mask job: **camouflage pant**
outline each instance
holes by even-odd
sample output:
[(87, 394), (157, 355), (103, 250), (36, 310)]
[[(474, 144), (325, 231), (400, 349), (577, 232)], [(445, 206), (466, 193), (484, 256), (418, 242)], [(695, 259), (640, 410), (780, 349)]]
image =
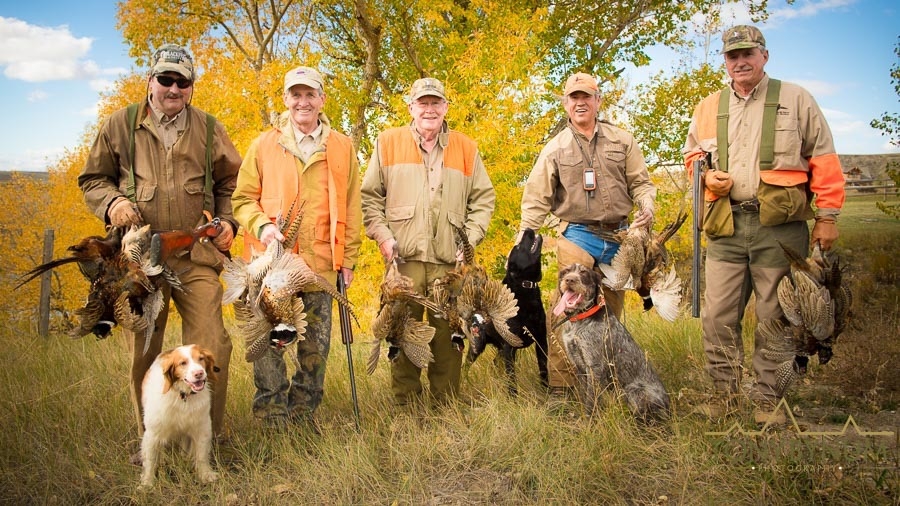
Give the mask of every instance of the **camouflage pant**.
[(327, 359), (330, 347), (332, 304), (332, 297), (324, 292), (310, 292), (302, 294), (308, 324), (305, 334), (305, 339), (297, 341), (297, 356), (299, 364), (290, 382), (288, 381), (284, 353), (270, 348), (260, 358), (253, 362), (254, 382), (256, 389), (252, 406), (254, 416), (261, 418), (269, 418), (293, 416), (302, 417), (309, 417), (322, 402)]

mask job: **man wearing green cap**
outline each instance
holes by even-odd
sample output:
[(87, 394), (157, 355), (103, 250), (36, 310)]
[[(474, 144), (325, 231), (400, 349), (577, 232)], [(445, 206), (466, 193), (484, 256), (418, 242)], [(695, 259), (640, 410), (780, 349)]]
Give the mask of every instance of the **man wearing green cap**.
[[(791, 270), (781, 244), (799, 252), (809, 252), (810, 232), (806, 220), (815, 219), (810, 241), (828, 251), (838, 237), (836, 220), (844, 201), (844, 178), (828, 124), (812, 96), (798, 85), (770, 78), (763, 69), (769, 57), (764, 36), (757, 27), (742, 25), (725, 30), (722, 37), (726, 70), (732, 81), (728, 87), (705, 98), (695, 109), (683, 153), (688, 171), (692, 172), (694, 162), (711, 154), (711, 168), (704, 174), (706, 214), (703, 227), (708, 239), (705, 269), (706, 290), (701, 314), (704, 349), (715, 392), (714, 400), (698, 410), (714, 419), (729, 413), (738, 403), (744, 364), (741, 321), (751, 294), (755, 294), (757, 322), (784, 317), (777, 298), (777, 284)], [(755, 379), (747, 394), (756, 407), (754, 418), (759, 423), (782, 423), (785, 414), (774, 410), (784, 393), (775, 380), (776, 363), (761, 352), (766, 339), (757, 328), (752, 363)], [(815, 214), (810, 206), (813, 194), (816, 207)]]
[[(393, 261), (398, 255), (405, 261), (398, 266), (400, 273), (413, 279), (415, 291), (429, 296), (434, 281), (441, 278), (454, 267), (459, 256), (454, 227), (464, 228), (471, 245), (478, 245), (484, 238), (494, 209), (495, 193), (475, 142), (465, 135), (450, 129), (444, 119), (449, 107), (444, 86), (438, 79), (427, 77), (414, 81), (407, 99), (408, 110), (412, 118), (412, 124), (386, 130), (377, 137), (362, 185), (362, 206), (367, 236), (376, 242), (386, 263)], [(439, 404), (455, 396), (459, 388), (463, 348), (452, 341), (448, 322), (429, 310), (428, 322), (436, 331), (430, 345), (435, 361), (427, 366), (429, 387), (427, 394)], [(401, 351), (391, 363), (392, 391), (399, 405), (406, 404), (419, 398), (424, 392), (421, 380), (421, 370)], [(417, 304), (410, 308), (414, 318), (422, 318), (424, 308)]]
[(221, 233), (211, 241), (196, 243), (188, 255), (171, 258), (167, 263), (178, 275), (184, 290), (164, 289), (164, 302), (145, 352), (145, 335), (123, 330), (129, 340), (134, 339), (131, 386), (138, 425), (142, 433), (142, 381), (145, 373), (161, 350), (167, 320), (170, 297), (182, 317), (182, 344), (197, 344), (211, 351), (219, 370), (213, 391), (212, 428), (216, 435), (222, 434), (232, 344), (223, 324), (221, 302), (223, 291), (219, 278), (222, 254), (230, 249), (237, 225), (232, 214), (231, 196), (241, 159), (221, 123), (190, 104), (196, 77), (192, 57), (183, 47), (166, 43), (154, 53), (148, 80), (148, 94), (142, 102), (113, 112), (100, 129), (78, 181), (86, 203), (96, 216), (109, 225), (123, 227), (135, 224), (149, 224), (153, 230), (190, 230), (206, 222), (204, 211), (221, 219)]

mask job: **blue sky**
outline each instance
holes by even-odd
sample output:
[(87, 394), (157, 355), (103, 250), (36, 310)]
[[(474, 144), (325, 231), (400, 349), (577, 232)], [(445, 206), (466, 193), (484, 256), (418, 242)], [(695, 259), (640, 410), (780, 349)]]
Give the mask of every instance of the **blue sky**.
[[(65, 150), (77, 147), (87, 126), (95, 121), (99, 92), (134, 66), (115, 24), (116, 1), (36, 0), (4, 3), (0, 10), (0, 92), (5, 119), (0, 124), (0, 170), (46, 170), (47, 163), (56, 160)], [(772, 17), (761, 26), (771, 54), (766, 69), (771, 76), (801, 84), (813, 93), (831, 126), (839, 154), (874, 154), (900, 151), (887, 143), (888, 139), (868, 126), (870, 121), (884, 112), (900, 113), (900, 102), (890, 80), (889, 68), (898, 61), (893, 51), (900, 35), (900, 7), (895, 0), (797, 0), (790, 6), (779, 0), (771, 0)], [(649, 52), (655, 58), (649, 67), (626, 72), (627, 79), (635, 85), (654, 72), (669, 68), (673, 54), (662, 49)], [(715, 37), (711, 45), (716, 60), (722, 41)], [(739, 10), (732, 18), (737, 24), (748, 20)]]

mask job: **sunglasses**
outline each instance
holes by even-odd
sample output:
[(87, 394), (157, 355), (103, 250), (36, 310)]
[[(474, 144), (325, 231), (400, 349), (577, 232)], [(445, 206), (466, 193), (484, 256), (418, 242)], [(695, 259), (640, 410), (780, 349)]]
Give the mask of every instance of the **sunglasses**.
[(158, 83), (164, 87), (170, 87), (176, 83), (179, 89), (185, 89), (193, 85), (193, 83), (191, 80), (183, 78), (174, 78), (169, 76), (160, 75), (155, 76)]

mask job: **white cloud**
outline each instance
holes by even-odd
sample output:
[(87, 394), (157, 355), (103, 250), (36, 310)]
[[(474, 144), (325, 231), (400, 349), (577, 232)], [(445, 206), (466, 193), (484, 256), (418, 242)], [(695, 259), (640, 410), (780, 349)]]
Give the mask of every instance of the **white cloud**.
[(786, 80), (795, 83), (809, 91), (814, 97), (831, 96), (838, 95), (842, 90), (842, 85), (835, 83), (818, 80), (810, 80), (798, 78), (787, 78)]
[(772, 10), (767, 25), (774, 26), (793, 19), (813, 17), (822, 11), (837, 9), (854, 4), (858, 0), (826, 0), (818, 2), (808, 1), (789, 5)]
[(49, 94), (41, 90), (35, 90), (28, 94), (27, 101), (30, 102), (38, 102), (46, 100), (49, 96)]
[(95, 62), (85, 58), (93, 43), (93, 37), (75, 37), (66, 25), (50, 28), (33, 25), (17, 19), (0, 16), (0, 66), (4, 67), (3, 73), (7, 78), (31, 82), (42, 82), (60, 80), (88, 79), (99, 74), (101, 70)]
[(64, 154), (65, 150), (61, 148), (50, 150), (27, 150), (23, 153), (0, 153), (0, 170), (5, 171), (47, 171), (48, 167), (56, 163)]

